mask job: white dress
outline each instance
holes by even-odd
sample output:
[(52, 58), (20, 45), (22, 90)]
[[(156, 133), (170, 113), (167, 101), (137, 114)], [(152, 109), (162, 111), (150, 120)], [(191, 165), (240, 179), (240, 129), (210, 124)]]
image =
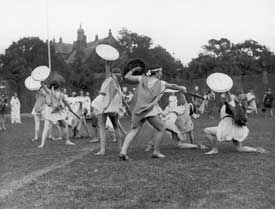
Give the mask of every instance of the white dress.
[(20, 110), (20, 102), (18, 98), (19, 97), (14, 97), (13, 95), (10, 102), (11, 108), (11, 121), (12, 125), (14, 123), (21, 123)]
[[(248, 130), (247, 126), (240, 126), (236, 125), (236, 124), (232, 117), (226, 113), (226, 107), (224, 104), (221, 109), (220, 116), (222, 120), (221, 120), (216, 128), (216, 136), (218, 141), (230, 141), (233, 139), (240, 142), (244, 141), (247, 137), (249, 133), (249, 128)], [(236, 104), (233, 102), (228, 103), (234, 106)]]
[(248, 102), (247, 110), (247, 114), (248, 113), (256, 112), (257, 114), (257, 111), (256, 98), (254, 94), (249, 92), (248, 94), (247, 92), (246, 98)]

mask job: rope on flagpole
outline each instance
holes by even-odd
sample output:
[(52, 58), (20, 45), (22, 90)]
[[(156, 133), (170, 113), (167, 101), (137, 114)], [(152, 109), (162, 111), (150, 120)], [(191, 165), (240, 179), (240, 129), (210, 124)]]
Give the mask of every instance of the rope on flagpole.
[(49, 23), (48, 18), (49, 20), (48, 13), (48, 0), (46, 0), (46, 22), (47, 38), (48, 54), (48, 66), (51, 70), (51, 53), (50, 46), (49, 31)]

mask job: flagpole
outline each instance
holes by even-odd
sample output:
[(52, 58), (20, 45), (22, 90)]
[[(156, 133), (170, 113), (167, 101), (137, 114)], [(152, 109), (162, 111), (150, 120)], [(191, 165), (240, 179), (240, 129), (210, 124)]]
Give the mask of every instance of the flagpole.
[(48, 13), (48, 0), (46, 0), (46, 22), (47, 38), (48, 54), (48, 66), (51, 70), (51, 53), (50, 46), (49, 31), (49, 23), (48, 18), (49, 20)]

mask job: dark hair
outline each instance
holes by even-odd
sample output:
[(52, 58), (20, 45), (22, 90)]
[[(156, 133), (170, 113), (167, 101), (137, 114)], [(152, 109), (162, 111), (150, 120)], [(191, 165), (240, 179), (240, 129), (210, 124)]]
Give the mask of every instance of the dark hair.
[(60, 88), (60, 86), (58, 82), (56, 81), (52, 81), (50, 84), (50, 88), (52, 88), (53, 87), (56, 91), (56, 89)]
[(121, 74), (121, 70), (118, 68), (113, 68), (112, 71), (112, 73), (117, 74), (115, 73), (120, 74)]
[(135, 59), (131, 59), (126, 65), (126, 66), (123, 71), (123, 76), (125, 76), (128, 72), (134, 68), (139, 67), (141, 68), (141, 70), (137, 72), (134, 72), (133, 75), (141, 75), (146, 73), (146, 65), (144, 61), (141, 59), (137, 58)]
[(160, 71), (154, 71), (152, 70), (160, 68), (162, 67), (158, 64), (154, 64), (156, 65), (152, 65), (149, 69), (150, 73), (150, 76), (154, 75), (158, 72)]

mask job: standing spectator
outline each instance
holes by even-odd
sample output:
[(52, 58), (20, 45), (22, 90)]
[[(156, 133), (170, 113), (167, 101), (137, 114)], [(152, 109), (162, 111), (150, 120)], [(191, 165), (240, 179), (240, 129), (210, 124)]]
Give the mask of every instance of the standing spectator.
[(0, 130), (6, 130), (5, 123), (5, 114), (7, 113), (8, 109), (8, 98), (5, 92), (5, 87), (6, 86), (2, 85), (0, 87)]
[(257, 114), (257, 110), (256, 99), (253, 88), (250, 88), (249, 91), (246, 96), (247, 102), (247, 113), (251, 113), (255, 112), (255, 114)]
[(247, 101), (246, 94), (245, 94), (243, 89), (240, 89), (238, 93), (237, 99), (238, 97), (238, 99), (241, 103), (243, 107), (247, 108)]
[(91, 116), (91, 102), (90, 93), (88, 92), (86, 92), (84, 99), (83, 107), (87, 110), (87, 113), (86, 118), (90, 118)]
[(273, 106), (272, 107), (273, 99), (273, 94), (271, 88), (267, 88), (269, 89), (265, 92), (263, 99), (263, 106), (262, 110), (264, 113), (266, 118), (267, 114), (267, 110), (270, 110), (270, 114), (272, 118), (273, 116), (273, 108), (272, 110)]
[(11, 107), (11, 122), (12, 124), (17, 123), (21, 123), (20, 110), (20, 102), (16, 92), (15, 92), (11, 99), (10, 103)]
[[(201, 105), (201, 99), (200, 99), (196, 97), (192, 97), (192, 103), (194, 104), (195, 108), (195, 113), (193, 115), (194, 118), (199, 118), (200, 116), (199, 112), (198, 112)], [(199, 95), (201, 95), (200, 92), (199, 88), (200, 87), (196, 86), (194, 88), (194, 94), (201, 96)]]

